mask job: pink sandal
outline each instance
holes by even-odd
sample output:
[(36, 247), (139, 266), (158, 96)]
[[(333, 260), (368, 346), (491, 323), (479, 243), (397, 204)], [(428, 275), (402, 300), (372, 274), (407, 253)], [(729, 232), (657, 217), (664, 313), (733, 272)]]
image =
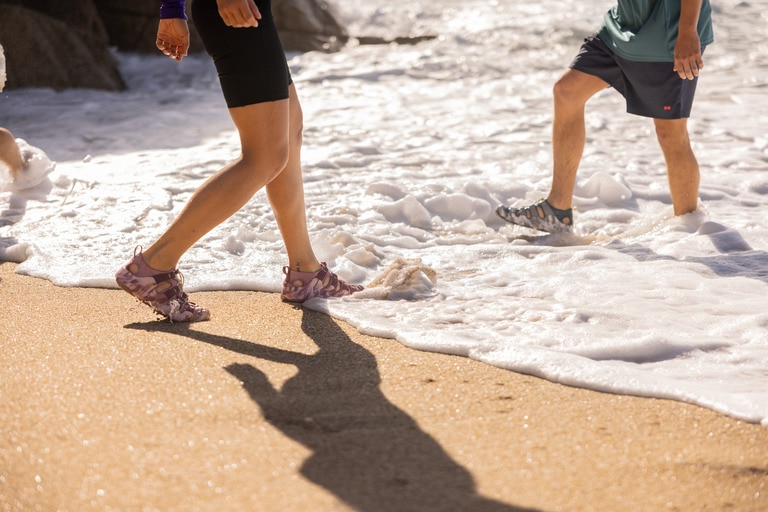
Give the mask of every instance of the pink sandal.
[(286, 302), (301, 303), (311, 298), (317, 297), (322, 298), (343, 297), (365, 289), (360, 285), (351, 285), (338, 278), (338, 276), (327, 268), (326, 263), (322, 261), (320, 270), (312, 272), (304, 272), (291, 269), (287, 266), (282, 268), (285, 277), (281, 299)]
[(148, 265), (143, 258), (140, 246), (135, 249), (133, 258), (122, 268), (116, 274), (116, 282), (124, 290), (142, 302), (153, 308), (155, 312), (173, 322), (196, 322), (209, 320), (210, 312), (206, 309), (197, 305), (189, 300), (187, 294), (183, 292), (183, 275), (176, 269), (166, 272), (160, 272)]

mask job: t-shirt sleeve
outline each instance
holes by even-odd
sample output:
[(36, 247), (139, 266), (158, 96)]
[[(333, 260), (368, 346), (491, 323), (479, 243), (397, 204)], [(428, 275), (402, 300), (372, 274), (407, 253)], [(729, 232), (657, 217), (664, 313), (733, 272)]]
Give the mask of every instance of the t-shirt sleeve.
[(185, 11), (185, 0), (161, 0), (160, 19), (178, 18), (187, 19)]

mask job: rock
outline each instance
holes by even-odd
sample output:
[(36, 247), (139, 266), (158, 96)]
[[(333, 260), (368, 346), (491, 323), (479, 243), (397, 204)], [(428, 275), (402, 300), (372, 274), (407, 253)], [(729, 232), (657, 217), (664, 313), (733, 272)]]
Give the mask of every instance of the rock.
[(7, 88), (36, 87), (49, 87), (58, 90), (77, 87), (113, 90), (124, 90), (125, 86), (112, 56), (109, 52), (107, 34), (91, 0), (24, 0), (22, 5), (21, 0), (0, 0), (0, 42), (4, 49), (6, 60)]
[(429, 35), (411, 36), (399, 36), (392, 38), (386, 38), (378, 36), (360, 36), (357, 38), (360, 45), (387, 45), (391, 44), (402, 45), (415, 45), (425, 41), (436, 39), (438, 35)]
[(312, 51), (337, 52), (347, 43), (349, 36), (345, 28), (340, 24), (328, 3), (322, 0), (273, 0), (273, 14), (285, 51)]

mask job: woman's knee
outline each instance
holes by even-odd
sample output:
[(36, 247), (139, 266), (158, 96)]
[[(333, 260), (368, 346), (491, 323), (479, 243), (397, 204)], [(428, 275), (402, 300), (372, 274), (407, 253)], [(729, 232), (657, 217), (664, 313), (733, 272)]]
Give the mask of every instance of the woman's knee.
[(289, 107), (289, 139), (293, 149), (300, 149), (303, 141), (303, 111), (293, 85), (292, 85), (290, 90)]
[(277, 142), (268, 148), (248, 150), (244, 148), (243, 153), (241, 158), (248, 169), (254, 170), (258, 174), (264, 176), (267, 182), (271, 181), (284, 170), (288, 163), (289, 159), (289, 145), (287, 141), (282, 142)]

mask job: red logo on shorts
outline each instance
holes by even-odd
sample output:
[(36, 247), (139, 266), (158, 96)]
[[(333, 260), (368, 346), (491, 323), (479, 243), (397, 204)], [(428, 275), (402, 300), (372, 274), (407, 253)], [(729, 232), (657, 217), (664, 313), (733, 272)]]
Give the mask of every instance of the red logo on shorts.
[(672, 109), (672, 107), (668, 105), (664, 105), (666, 106), (663, 106), (663, 110), (666, 111), (671, 111)]

